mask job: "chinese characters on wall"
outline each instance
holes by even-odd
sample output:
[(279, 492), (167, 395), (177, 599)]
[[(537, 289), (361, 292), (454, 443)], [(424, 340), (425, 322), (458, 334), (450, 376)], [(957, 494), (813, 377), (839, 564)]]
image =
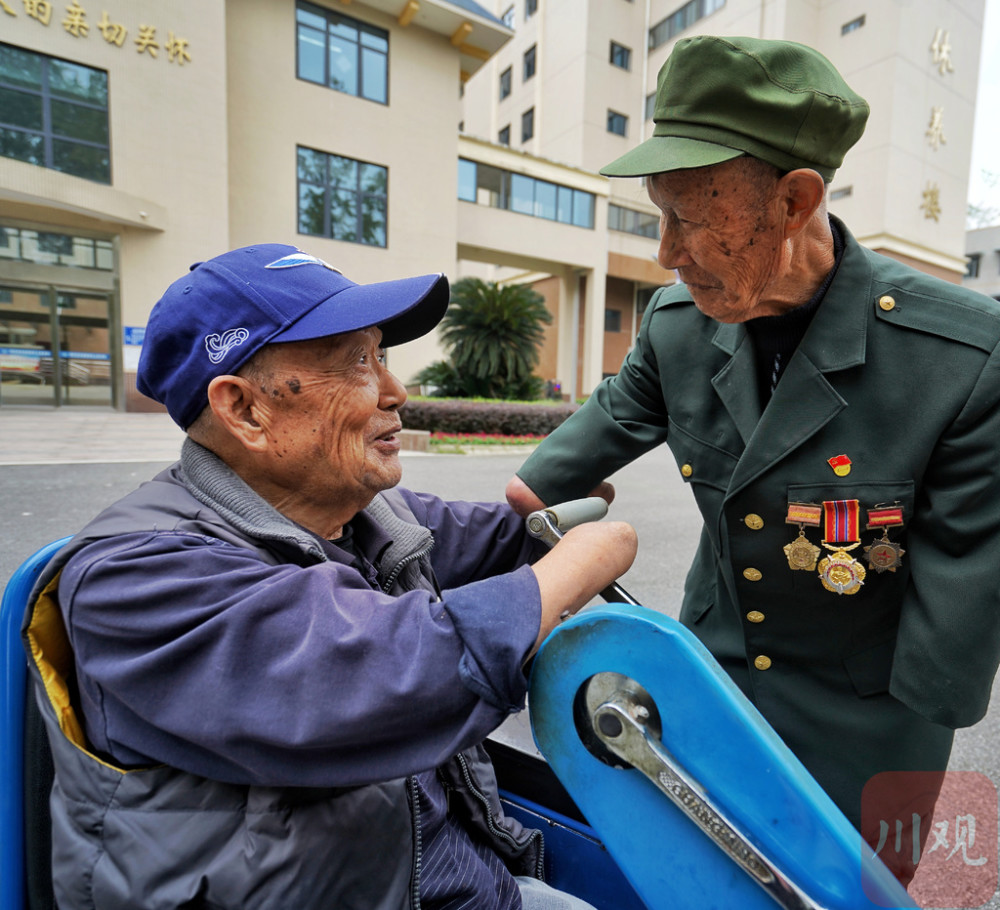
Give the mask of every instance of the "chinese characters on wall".
[[(948, 30), (937, 27), (929, 48), (931, 55), (931, 65), (936, 68), (939, 76), (943, 77), (954, 72), (951, 56), (952, 49)], [(944, 110), (943, 106), (932, 106), (929, 124), (925, 132), (925, 139), (935, 152), (947, 142), (943, 128)], [(940, 190), (936, 182), (928, 181), (922, 193), (922, 201), (920, 207), (926, 219), (938, 221), (941, 213)]]
[[(181, 66), (192, 61), (188, 40), (177, 36), (168, 28), (165, 40), (155, 25), (140, 24), (135, 35), (130, 39), (129, 31), (124, 24), (112, 20), (107, 10), (102, 8), (100, 20), (93, 22), (93, 32), (106, 42), (119, 48), (133, 47), (138, 54), (157, 60), (161, 51), (168, 62)], [(65, 5), (61, 20), (52, 0), (20, 0), (24, 16), (48, 28), (57, 23), (70, 35), (78, 39), (87, 39), (91, 36), (92, 22), (85, 7), (77, 0)], [(20, 14), (15, 0), (0, 0), (0, 11), (9, 16), (17, 18)]]

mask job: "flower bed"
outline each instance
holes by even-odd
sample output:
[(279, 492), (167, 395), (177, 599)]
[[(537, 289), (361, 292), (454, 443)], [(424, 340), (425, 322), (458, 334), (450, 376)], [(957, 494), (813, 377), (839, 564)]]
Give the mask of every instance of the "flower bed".
[(536, 445), (543, 439), (544, 435), (529, 434), (509, 435), (481, 433), (450, 433), (436, 432), (431, 434), (431, 447), (452, 446), (499, 446)]

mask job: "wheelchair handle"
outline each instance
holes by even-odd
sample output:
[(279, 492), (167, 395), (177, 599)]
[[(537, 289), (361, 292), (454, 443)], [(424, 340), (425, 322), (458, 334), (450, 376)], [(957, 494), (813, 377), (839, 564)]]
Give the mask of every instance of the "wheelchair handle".
[[(532, 512), (526, 517), (526, 527), (529, 535), (542, 541), (551, 548), (562, 538), (565, 532), (580, 524), (601, 519), (607, 514), (608, 504), (602, 497), (589, 497), (582, 499), (574, 500)], [(609, 603), (626, 603), (639, 606), (639, 602), (624, 590), (618, 583), (614, 582), (601, 592), (601, 596)]]

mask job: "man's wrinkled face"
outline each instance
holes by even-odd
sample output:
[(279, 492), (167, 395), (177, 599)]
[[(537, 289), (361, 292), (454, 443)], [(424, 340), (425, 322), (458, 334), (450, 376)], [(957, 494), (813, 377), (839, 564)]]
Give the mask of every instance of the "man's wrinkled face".
[(272, 345), (247, 378), (255, 384), (260, 422), (268, 436), (270, 479), (286, 489), (292, 501), (363, 508), (376, 493), (394, 487), (401, 478), (398, 408), (407, 400), (404, 386), (385, 368), (380, 329), (373, 328), (307, 341)]
[(768, 299), (769, 286), (782, 275), (784, 242), (780, 198), (776, 192), (777, 174), (761, 170), (742, 157), (714, 166), (673, 171), (651, 176), (646, 183), (650, 199), (660, 210), (660, 244), (657, 258), (662, 267), (676, 271), (701, 311), (720, 322), (733, 323), (780, 312)]

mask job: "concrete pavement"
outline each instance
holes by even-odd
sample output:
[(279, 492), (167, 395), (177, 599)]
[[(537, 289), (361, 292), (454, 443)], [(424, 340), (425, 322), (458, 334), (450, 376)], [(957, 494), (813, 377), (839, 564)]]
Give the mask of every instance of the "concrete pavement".
[[(147, 462), (173, 461), (177, 458), (184, 434), (165, 413), (126, 413), (98, 407), (13, 407), (0, 410), (0, 465), (24, 465)], [(426, 453), (429, 434), (416, 431), (404, 431), (403, 443), (406, 454)]]
[(0, 410), (0, 465), (143, 462), (172, 461), (177, 457), (184, 434), (165, 413), (123, 413), (104, 408), (73, 407), (49, 408), (15, 408)]

